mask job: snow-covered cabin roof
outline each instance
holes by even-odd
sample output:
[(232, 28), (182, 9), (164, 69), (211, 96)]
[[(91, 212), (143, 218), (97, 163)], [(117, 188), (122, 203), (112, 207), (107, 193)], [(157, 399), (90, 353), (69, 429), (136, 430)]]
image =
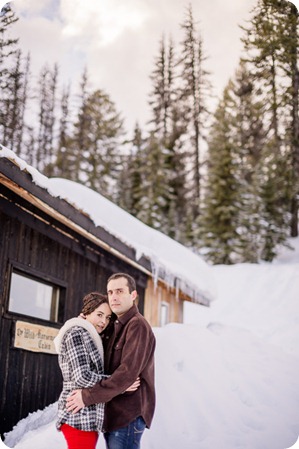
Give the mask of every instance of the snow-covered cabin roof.
[(32, 182), (46, 191), (53, 197), (62, 199), (72, 205), (75, 209), (91, 219), (95, 226), (104, 229), (108, 233), (134, 250), (134, 259), (130, 260), (136, 267), (145, 256), (150, 262), (150, 273), (156, 283), (160, 279), (169, 286), (181, 291), (194, 301), (207, 304), (215, 298), (214, 286), (211, 273), (211, 268), (203, 259), (181, 244), (160, 232), (146, 225), (98, 193), (78, 183), (60, 178), (49, 178), (43, 175), (37, 170), (18, 157), (15, 153), (0, 145), (0, 157), (10, 160), (15, 166), (31, 175)]

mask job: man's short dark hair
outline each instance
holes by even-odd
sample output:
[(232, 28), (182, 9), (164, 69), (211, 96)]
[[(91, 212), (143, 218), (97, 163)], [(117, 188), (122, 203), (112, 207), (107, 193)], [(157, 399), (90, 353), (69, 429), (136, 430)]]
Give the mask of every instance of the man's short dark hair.
[(136, 290), (136, 283), (134, 278), (126, 273), (115, 273), (108, 278), (107, 283), (107, 284), (112, 280), (118, 279), (120, 278), (124, 278), (127, 280), (127, 284), (129, 289), (129, 292), (132, 293), (132, 291)]

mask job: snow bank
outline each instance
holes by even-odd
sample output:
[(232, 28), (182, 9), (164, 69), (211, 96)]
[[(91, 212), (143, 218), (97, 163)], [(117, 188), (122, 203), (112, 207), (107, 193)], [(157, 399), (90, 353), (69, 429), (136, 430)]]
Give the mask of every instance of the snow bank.
[(146, 444), (143, 449), (178, 449), (183, 447), (187, 449), (237, 449), (283, 449), (292, 445), (299, 434), (298, 414), (299, 410), (299, 360), (264, 342), (249, 331), (217, 323), (212, 323), (206, 328), (175, 324), (156, 330), (157, 342), (157, 393), (159, 400), (152, 430), (145, 436)]
[(299, 357), (299, 307), (298, 303), (299, 281), (299, 263), (287, 264), (240, 264), (232, 266), (213, 266), (214, 279), (219, 287), (219, 300), (212, 303), (210, 308), (197, 313), (198, 306), (189, 303), (185, 305), (184, 312), (185, 323), (206, 325), (212, 321), (219, 321), (224, 324), (238, 327), (252, 331), (256, 335), (263, 338), (267, 342), (277, 345), (285, 351)]
[(5, 444), (9, 447), (13, 448), (24, 436), (26, 433), (26, 438), (30, 438), (36, 429), (39, 429), (49, 423), (51, 423), (56, 419), (57, 413), (57, 403), (55, 403), (50, 405), (43, 410), (39, 410), (36, 412), (31, 413), (24, 419), (20, 420), (16, 426), (14, 427), (13, 432), (8, 433), (5, 439)]

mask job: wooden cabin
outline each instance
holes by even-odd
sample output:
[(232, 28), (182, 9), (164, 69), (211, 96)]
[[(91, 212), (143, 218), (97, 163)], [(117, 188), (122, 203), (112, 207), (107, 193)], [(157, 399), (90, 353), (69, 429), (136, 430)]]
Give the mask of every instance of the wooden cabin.
[[(136, 250), (100, 226), (96, 226), (89, 216), (70, 202), (54, 196), (38, 182), (34, 182), (32, 174), (24, 162), (6, 151), (4, 155), (0, 147), (0, 212), (0, 297), (1, 305), (0, 328), (1, 348), (0, 357), (1, 435), (11, 430), (16, 423), (31, 412), (41, 409), (57, 400), (61, 389), (61, 377), (53, 344), (53, 339), (64, 321), (79, 313), (84, 294), (94, 290), (105, 292), (107, 278), (114, 272), (129, 272), (136, 280), (139, 297), (138, 307), (153, 327), (169, 322), (183, 322), (183, 301), (194, 299), (173, 288), (161, 277), (154, 279), (150, 259), (144, 256), (136, 258)], [(208, 300), (203, 296), (199, 301), (208, 306)]]

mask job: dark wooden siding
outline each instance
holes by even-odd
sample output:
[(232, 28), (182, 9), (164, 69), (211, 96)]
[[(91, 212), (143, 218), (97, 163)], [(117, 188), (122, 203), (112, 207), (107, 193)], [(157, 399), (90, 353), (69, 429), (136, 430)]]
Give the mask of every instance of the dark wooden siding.
[(0, 297), (1, 304), (0, 331), (1, 344), (0, 357), (0, 404), (1, 410), (0, 417), (1, 435), (10, 430), (21, 419), (25, 417), (31, 412), (41, 409), (57, 400), (61, 389), (61, 377), (56, 355), (31, 352), (13, 347), (13, 339), (15, 323), (18, 319), (60, 328), (59, 324), (7, 312), (9, 290), (10, 274), (13, 265), (26, 269), (44, 279), (54, 279), (63, 286), (65, 294), (61, 322), (79, 313), (83, 296), (94, 289), (105, 293), (107, 276), (116, 271), (129, 272), (136, 279), (140, 298), (139, 308), (143, 311), (144, 294), (147, 278), (145, 274), (66, 228), (52, 218), (51, 219), (2, 186), (0, 186)]

